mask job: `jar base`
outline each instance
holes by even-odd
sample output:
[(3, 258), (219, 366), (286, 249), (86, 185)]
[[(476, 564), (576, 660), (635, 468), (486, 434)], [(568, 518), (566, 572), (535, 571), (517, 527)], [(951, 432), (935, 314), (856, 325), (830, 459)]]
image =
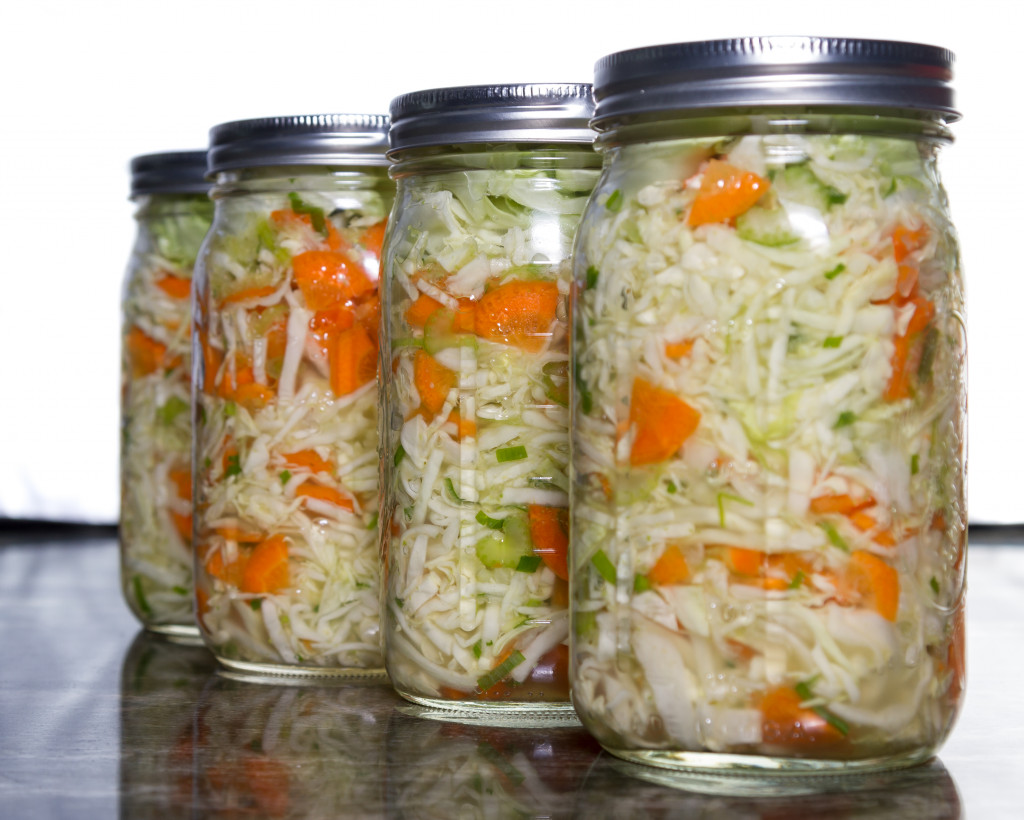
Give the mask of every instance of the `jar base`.
[(215, 654), (216, 659), (223, 668), (219, 671), (222, 676), (249, 682), (282, 684), (293, 683), (306, 683), (320, 685), (334, 681), (341, 682), (364, 681), (383, 681), (388, 679), (385, 668), (324, 667), (319, 666), (279, 665), (245, 661), (224, 658)]
[(194, 625), (176, 624), (145, 624), (146, 630), (171, 642), (186, 646), (202, 646), (203, 642), (198, 627)]
[(633, 765), (620, 769), (629, 776), (688, 791), (736, 796), (774, 794), (803, 794), (834, 790), (845, 791), (872, 787), (874, 782), (859, 775), (883, 775), (923, 764), (933, 757), (934, 749), (920, 749), (889, 756), (853, 760), (805, 759), (752, 755), (660, 750), (625, 750), (602, 746), (605, 750), (616, 757)]
[(571, 702), (560, 703), (533, 701), (483, 701), (463, 700), (457, 701), (417, 696), (398, 690), (399, 694), (412, 705), (399, 707), (401, 713), (424, 719), (497, 727), (520, 728), (576, 727), (581, 725)]

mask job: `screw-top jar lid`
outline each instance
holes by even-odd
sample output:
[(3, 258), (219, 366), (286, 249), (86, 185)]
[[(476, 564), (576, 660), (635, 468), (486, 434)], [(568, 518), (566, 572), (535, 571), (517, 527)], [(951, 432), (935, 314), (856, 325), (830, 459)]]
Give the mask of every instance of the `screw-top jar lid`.
[(206, 194), (210, 187), (205, 177), (207, 158), (205, 151), (182, 151), (146, 154), (134, 157), (130, 162), (131, 185), (130, 196), (134, 197), (153, 194), (190, 193)]
[(593, 113), (593, 99), (590, 84), (507, 84), (456, 87), (424, 90), (399, 96), (391, 102), (390, 156), (405, 149), (454, 144), (496, 142), (592, 143), (594, 136), (588, 122)]
[(795, 36), (770, 36), (670, 44), (623, 51), (602, 58), (595, 66), (594, 95), (597, 103), (593, 126), (603, 131), (613, 127), (623, 117), (662, 112), (747, 107), (790, 106), (863, 107), (920, 111), (940, 115), (950, 123), (961, 116), (953, 107), (952, 70), (954, 56), (949, 50), (923, 44), (875, 40)]
[(321, 114), (262, 118), (230, 122), (211, 128), (208, 155), (208, 173), (212, 175), (232, 169), (292, 165), (388, 165), (385, 153), (387, 146), (388, 119), (385, 115), (355, 114)]

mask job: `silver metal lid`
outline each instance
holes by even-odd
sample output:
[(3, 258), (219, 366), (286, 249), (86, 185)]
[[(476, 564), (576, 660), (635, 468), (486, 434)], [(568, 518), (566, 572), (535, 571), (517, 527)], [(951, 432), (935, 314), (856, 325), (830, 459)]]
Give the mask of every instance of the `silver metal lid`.
[(913, 110), (940, 115), (949, 123), (961, 117), (955, 109), (951, 83), (954, 55), (948, 49), (913, 43), (874, 40), (793, 36), (771, 36), (670, 44), (629, 50), (603, 57), (595, 66), (594, 95), (597, 103), (593, 126), (599, 130), (607, 130), (623, 117), (659, 112), (745, 107), (788, 106), (854, 107)]
[(210, 186), (205, 177), (207, 157), (205, 151), (158, 152), (133, 157), (130, 162), (131, 185), (130, 197), (154, 194), (191, 193), (206, 194)]
[(399, 96), (391, 102), (390, 156), (405, 149), (454, 144), (495, 142), (592, 143), (594, 136), (588, 122), (593, 113), (593, 102), (590, 84), (510, 84), (455, 87), (425, 90)]
[(388, 165), (385, 153), (387, 146), (388, 119), (385, 115), (353, 114), (319, 114), (262, 118), (230, 122), (218, 125), (211, 129), (208, 153), (208, 175), (243, 168), (292, 165)]

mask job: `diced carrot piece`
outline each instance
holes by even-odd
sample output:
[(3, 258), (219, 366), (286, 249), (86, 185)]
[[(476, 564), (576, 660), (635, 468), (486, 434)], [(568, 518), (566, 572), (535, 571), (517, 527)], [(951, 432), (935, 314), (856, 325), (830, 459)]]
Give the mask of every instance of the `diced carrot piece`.
[(319, 346), (325, 358), (329, 358), (331, 348), (338, 335), (352, 327), (355, 323), (355, 317), (353, 311), (348, 307), (338, 305), (322, 310), (316, 311), (309, 321), (309, 328), (312, 336)]
[(556, 316), (559, 297), (557, 285), (553, 282), (513, 280), (486, 292), (475, 305), (474, 326), (476, 334), (482, 338), (518, 347), (529, 352), (538, 352), (543, 348), (551, 334), (551, 328)]
[(914, 312), (907, 326), (905, 335), (909, 336), (912, 334), (922, 332), (928, 325), (935, 314), (935, 307), (934, 303), (923, 297), (918, 296), (908, 300), (908, 304), (914, 304)]
[(435, 312), (443, 307), (441, 303), (426, 294), (420, 293), (416, 300), (410, 304), (405, 313), (405, 320), (410, 327), (419, 328), (424, 328), (431, 315)]
[(694, 345), (694, 340), (684, 340), (676, 342), (669, 342), (665, 344), (664, 348), (666, 356), (671, 359), (676, 360), (680, 359), (690, 354)]
[(312, 448), (282, 455), (288, 466), (297, 469), (307, 469), (314, 473), (322, 472), (332, 474), (334, 470), (332, 462), (323, 458)]
[(919, 275), (918, 269), (911, 265), (899, 265), (898, 269), (896, 293), (893, 297), (902, 300), (906, 299), (910, 297), (916, 292)]
[[(272, 211), (270, 217), (271, 221), (279, 228), (286, 227), (291, 223), (303, 223), (310, 231), (314, 231), (312, 217), (308, 214), (299, 214), (289, 208)], [(340, 235), (330, 219), (325, 219), (325, 227), (327, 232), (326, 243), (330, 250), (338, 250), (349, 247)]]
[(541, 557), (546, 566), (552, 570), (558, 578), (568, 581), (568, 509), (538, 505), (529, 505), (528, 510), (530, 533), (535, 553)]
[(844, 734), (813, 710), (801, 707), (802, 697), (791, 687), (779, 687), (766, 693), (759, 704), (762, 714), (762, 732), (763, 742), (768, 745), (790, 747), (826, 746), (841, 742)]
[(216, 380), (223, 358), (221, 353), (209, 344), (208, 333), (202, 329), (198, 334), (203, 360), (203, 392), (208, 395), (214, 394), (216, 390)]
[(853, 552), (850, 558), (850, 573), (853, 586), (870, 606), (887, 620), (895, 621), (898, 612), (900, 584), (897, 570), (874, 554), (863, 550), (858, 550)]
[(925, 224), (914, 230), (910, 230), (902, 225), (898, 225), (893, 232), (892, 237), (893, 250), (895, 259), (898, 264), (902, 263), (910, 254), (922, 248), (927, 240), (929, 230)]
[(175, 529), (182, 538), (187, 541), (191, 541), (192, 535), (192, 527), (193, 521), (191, 513), (182, 514), (171, 512), (170, 515)]
[(630, 462), (634, 467), (664, 461), (672, 456), (693, 433), (697, 428), (701, 418), (700, 413), (672, 392), (651, 384), (639, 376), (633, 381), (629, 418), (629, 426), (635, 426), (636, 432), (630, 455)]
[(224, 452), (221, 461), (222, 471), (226, 473), (231, 468), (233, 464), (239, 466), (239, 454), (237, 448), (233, 446), (228, 446)]
[(848, 494), (827, 494), (811, 498), (810, 503), (810, 510), (815, 514), (834, 514), (850, 515), (858, 511), (874, 505), (875, 501), (872, 497), (866, 496), (855, 498)]
[(190, 467), (175, 467), (168, 470), (168, 479), (175, 488), (177, 497), (188, 501), (192, 500), (192, 480)]
[(414, 384), (420, 398), (420, 405), (433, 415), (441, 411), (450, 392), (457, 384), (457, 376), (453, 371), (442, 365), (427, 352), (417, 349), (414, 358)]
[(313, 499), (326, 502), (350, 512), (354, 510), (353, 500), (336, 489), (316, 484), (307, 482), (297, 488), (295, 492), (296, 497)]
[(738, 574), (748, 576), (757, 576), (761, 574), (765, 566), (765, 553), (756, 550), (738, 547), (728, 547), (726, 553), (726, 563), (732, 571)]
[(322, 310), (357, 299), (377, 286), (360, 266), (351, 260), (346, 253), (339, 251), (327, 251), (313, 250), (296, 255), (292, 260), (294, 280), (302, 293), (307, 307), (312, 310)]
[(361, 325), (355, 324), (350, 328), (338, 334), (330, 351), (329, 360), (331, 389), (337, 397), (348, 395), (376, 378), (377, 370), (377, 347), (375, 342)]
[(897, 401), (910, 397), (910, 385), (911, 369), (909, 365), (910, 351), (910, 342), (908, 337), (904, 335), (898, 335), (893, 339), (894, 349), (891, 359), (892, 372), (883, 395), (886, 401)]
[(289, 554), (287, 542), (283, 535), (277, 534), (263, 541), (255, 547), (246, 564), (240, 589), (244, 592), (258, 594), (275, 592), (287, 586), (290, 580), (289, 565)]
[(278, 289), (274, 286), (268, 285), (245, 288), (228, 295), (220, 300), (220, 307), (262, 299), (274, 293)]
[(459, 440), (475, 437), (477, 431), (476, 422), (472, 419), (462, 419), (458, 410), (452, 410), (448, 418), (448, 422), (455, 424), (457, 431), (457, 436)]
[(659, 586), (666, 586), (682, 584), (689, 580), (690, 572), (686, 559), (678, 545), (670, 543), (646, 576), (652, 584)]
[(365, 229), (360, 238), (360, 244), (379, 261), (381, 255), (387, 224), (386, 219)]
[(257, 531), (246, 530), (238, 526), (222, 526), (214, 528), (214, 532), (227, 541), (232, 541), (239, 544), (254, 544), (258, 543), (264, 539), (263, 534)]
[(550, 602), (553, 609), (564, 609), (568, 607), (569, 603), (569, 589), (567, 579), (556, 578), (553, 587)]
[(954, 703), (958, 702), (962, 694), (965, 682), (965, 611), (961, 604), (953, 617), (952, 627), (949, 638), (946, 663), (950, 671), (951, 677), (947, 694), (950, 701)]
[(166, 345), (152, 338), (137, 326), (133, 326), (127, 334), (125, 343), (133, 376), (139, 377), (151, 374), (164, 367), (167, 351)]
[(379, 336), (381, 309), (380, 299), (376, 289), (363, 297), (355, 306), (355, 312), (356, 320), (365, 328), (372, 339), (377, 340)]
[(244, 554), (240, 553), (236, 559), (230, 562), (224, 562), (223, 551), (218, 549), (211, 554), (205, 561), (204, 567), (207, 574), (229, 585), (238, 587), (242, 584), (247, 565), (247, 560)]
[(759, 200), (770, 187), (770, 182), (758, 175), (721, 160), (711, 159), (704, 168), (699, 191), (692, 205), (687, 221), (692, 226), (728, 221), (746, 212)]
[(191, 291), (191, 280), (169, 274), (166, 274), (154, 283), (158, 288), (172, 298), (177, 299), (185, 299), (189, 298)]
[(252, 411), (258, 410), (265, 406), (275, 398), (275, 391), (269, 386), (251, 382), (238, 385), (232, 395), (234, 401)]

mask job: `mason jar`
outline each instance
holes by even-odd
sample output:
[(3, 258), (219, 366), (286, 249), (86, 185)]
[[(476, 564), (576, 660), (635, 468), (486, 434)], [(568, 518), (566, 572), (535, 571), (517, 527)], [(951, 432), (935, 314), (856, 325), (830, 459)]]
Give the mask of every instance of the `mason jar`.
[(908, 765), (928, 759), (947, 736), (960, 708), (964, 683), (965, 457), (965, 341), (963, 288), (957, 244), (937, 166), (937, 151), (952, 139), (951, 53), (917, 44), (804, 37), (770, 37), (660, 46), (613, 54), (596, 64), (594, 128), (607, 165), (580, 227), (575, 264), (573, 444), (573, 699), (580, 718), (610, 753), (667, 768), (792, 771), (870, 770)]
[(441, 89), (407, 94), (391, 102), (391, 156), (398, 190), (384, 255), (382, 364), (388, 377), (382, 383), (382, 546), (387, 568), (384, 595), (386, 666), (397, 692), (414, 702), (456, 711), (568, 711), (568, 313), (571, 248), (579, 218), (600, 170), (587, 123), (593, 107), (588, 85), (501, 85)]
[(341, 675), (381, 674), (377, 532), (377, 364), (379, 254), (394, 190), (386, 169), (387, 117), (374, 115), (320, 115), (261, 119), (222, 124), (211, 130), (209, 161), (216, 215), (197, 265), (194, 327), (194, 381), (196, 504), (196, 593), (202, 637), (224, 665), (243, 671)]
[(149, 629), (186, 640), (199, 641), (193, 608), (192, 557), (190, 373), (190, 295), (193, 264), (212, 217), (213, 206), (207, 195), (205, 151), (146, 154), (131, 160), (131, 199), (135, 204), (136, 236), (125, 279), (122, 304), (121, 433), (120, 468), (121, 498), (119, 529), (122, 591), (132, 613)]

